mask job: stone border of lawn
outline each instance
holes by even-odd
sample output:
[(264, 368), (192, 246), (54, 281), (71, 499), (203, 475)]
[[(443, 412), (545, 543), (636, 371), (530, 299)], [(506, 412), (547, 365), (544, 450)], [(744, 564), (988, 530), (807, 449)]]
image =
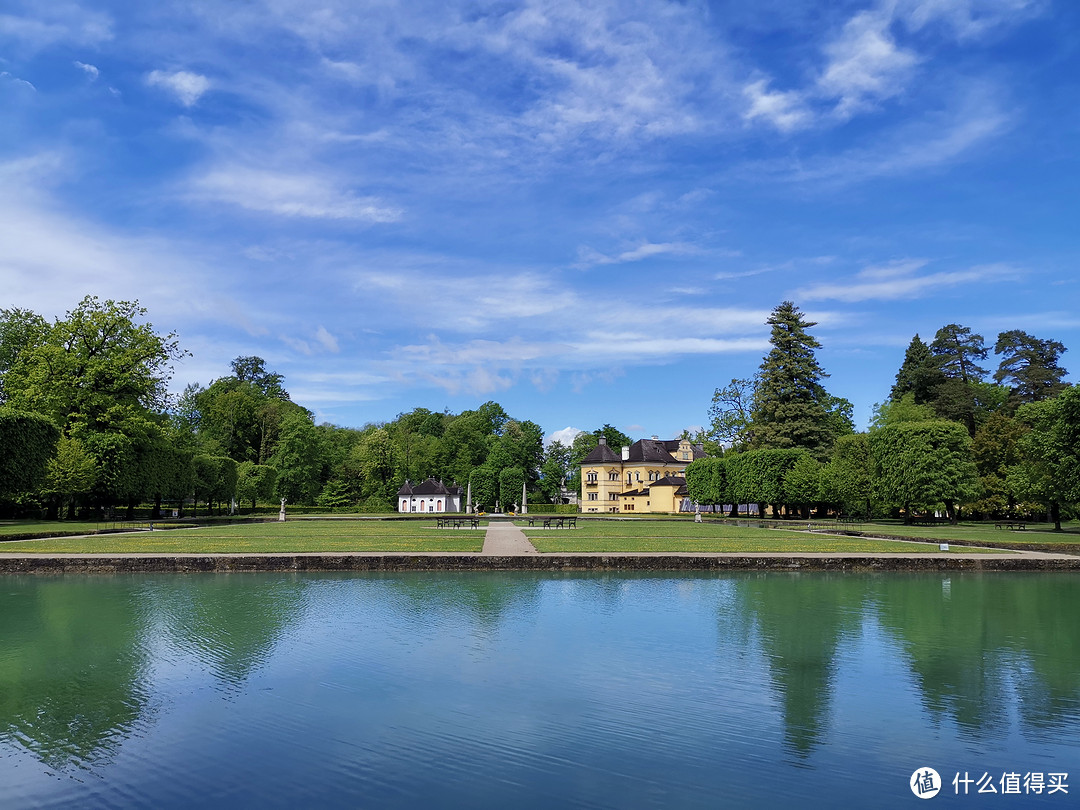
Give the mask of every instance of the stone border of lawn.
[(809, 553), (801, 554), (749, 553), (730, 554), (610, 553), (574, 554), (486, 555), (442, 553), (355, 553), (330, 554), (314, 553), (276, 554), (199, 554), (177, 555), (123, 554), (39, 555), (0, 555), (0, 574), (40, 574), (245, 572), (432, 571), (725, 571), (730, 570), (863, 572), (868, 571), (1080, 571), (1080, 558), (1063, 555), (990, 555), (983, 557), (899, 553), (886, 555)]

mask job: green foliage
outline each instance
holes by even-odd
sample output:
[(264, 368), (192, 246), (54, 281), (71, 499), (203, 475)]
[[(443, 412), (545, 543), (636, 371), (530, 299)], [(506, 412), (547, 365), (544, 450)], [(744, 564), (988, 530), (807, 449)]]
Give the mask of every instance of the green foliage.
[(48, 321), (32, 311), (16, 308), (0, 310), (0, 405), (6, 400), (4, 392), (4, 375), (15, 363), (21, 352), (28, 348), (41, 345), (49, 331)]
[(347, 485), (341, 481), (328, 481), (316, 499), (316, 505), (334, 508), (344, 508), (354, 505)]
[(293, 412), (286, 415), (281, 423), (278, 445), (269, 463), (277, 469), (276, 492), (278, 497), (285, 498), (288, 503), (313, 504), (328, 475), (326, 449), (323, 435), (306, 413)]
[(997, 516), (1009, 515), (1014, 512), (1020, 499), (1018, 494), (1009, 483), (1010, 472), (1022, 461), (1021, 444), (1026, 428), (1021, 422), (1001, 412), (992, 414), (977, 431), (973, 441), (973, 453), (980, 479), (982, 497), (972, 505), (979, 511)]
[(553, 441), (546, 449), (540, 471), (539, 489), (548, 501), (555, 503), (560, 496), (561, 488), (571, 475), (570, 462), (570, 449), (558, 441)]
[(470, 480), (471, 493), (473, 501), (478, 511), (491, 511), (494, 507), (498, 497), (498, 480), (497, 473), (489, 467), (482, 466), (473, 470)]
[(938, 419), (938, 421), (895, 424), (870, 433), (870, 445), (879, 495), (887, 504), (905, 509), (908, 517), (915, 511), (934, 509), (943, 504), (952, 518), (956, 504), (974, 500), (978, 495), (978, 474), (972, 454), (972, 442), (962, 425)]
[(39, 414), (22, 412), (7, 408), (0, 408), (0, 494), (12, 494), (33, 490), (45, 483), (48, 463), (55, 453), (60, 436), (57, 426), (49, 419)]
[(999, 333), (994, 349), (995, 353), (1003, 356), (994, 375), (995, 382), (1006, 385), (1010, 388), (1009, 405), (1013, 409), (1025, 403), (1041, 401), (1055, 396), (1066, 387), (1062, 379), (1067, 372), (1058, 365), (1059, 358), (1066, 350), (1064, 345), (1057, 341), (1039, 339), (1021, 330), (1012, 330)]
[(896, 381), (890, 392), (890, 400), (897, 401), (910, 394), (915, 405), (923, 405), (933, 400), (937, 386), (944, 381), (945, 376), (930, 349), (916, 334), (907, 348), (903, 362), (896, 376)]
[(959, 380), (964, 383), (981, 381), (988, 371), (975, 363), (985, 359), (988, 353), (981, 335), (973, 333), (970, 328), (954, 324), (949, 324), (938, 329), (930, 349), (939, 367), (946, 377)]
[(1055, 398), (1021, 405), (1015, 418), (1028, 429), (1020, 439), (1021, 462), (1011, 469), (1007, 479), (1008, 485), (1022, 497), (1047, 504), (1057, 531), (1061, 529), (1061, 506), (1080, 504), (1080, 389), (1071, 386)]
[(807, 452), (800, 449), (762, 449), (724, 456), (731, 495), (734, 502), (780, 505), (789, 502), (784, 483), (786, 475)]
[[(859, 433), (841, 437), (837, 440), (831, 459), (823, 468), (821, 477), (822, 499), (827, 502), (840, 505), (844, 513), (869, 518), (873, 513), (872, 499), (874, 482), (872, 459), (868, 434)], [(910, 393), (903, 398), (912, 397)]]
[(72, 437), (61, 437), (57, 446), (56, 455), (48, 462), (45, 489), (47, 494), (57, 496), (62, 504), (73, 504), (74, 500), (89, 493), (95, 485), (97, 476), (97, 465), (83, 443)]
[(747, 449), (752, 441), (752, 412), (755, 394), (756, 383), (755, 379), (741, 379), (733, 378), (727, 386), (715, 390), (708, 414), (710, 423), (707, 439), (722, 447), (729, 447), (737, 451)]
[(805, 331), (816, 324), (803, 319), (801, 311), (791, 302), (785, 301), (774, 309), (767, 322), (772, 328), (770, 342), (773, 347), (761, 365), (753, 401), (752, 420), (753, 444), (759, 448), (802, 448), (821, 458), (825, 457), (835, 438), (835, 420), (830, 414), (831, 400), (819, 381), (827, 376), (817, 361), (814, 352), (821, 344)]
[(525, 482), (525, 475), (523, 469), (516, 467), (508, 467), (499, 472), (499, 500), (503, 511), (509, 511), (514, 504), (521, 505), (522, 493)]
[(237, 471), (238, 475), (236, 496), (239, 501), (250, 501), (254, 510), (257, 501), (267, 501), (272, 499), (274, 495), (277, 476), (277, 471), (274, 467), (267, 465), (260, 465), (247, 461), (238, 465)]
[(531, 503), (527, 506), (529, 515), (538, 514), (578, 514), (580, 510), (578, 505), (574, 504), (563, 504), (543, 503), (535, 504)]
[(783, 480), (784, 499), (786, 503), (805, 507), (819, 503), (822, 499), (822, 477), (823, 465), (814, 458), (808, 454), (802, 454), (795, 462), (786, 473)]
[(238, 478), (238, 465), (232, 458), (219, 456), (198, 455), (193, 458), (194, 490), (196, 500), (221, 503), (231, 500), (235, 496)]
[(389, 500), (376, 496), (371, 496), (361, 503), (359, 511), (363, 513), (392, 513), (396, 511), (395, 507)]
[(161, 411), (165, 407), (172, 362), (186, 354), (180, 350), (175, 334), (158, 335), (150, 324), (135, 323), (147, 312), (135, 302), (101, 300), (89, 295), (63, 320), (58, 320), (41, 342), (23, 349), (4, 376), (5, 393), (11, 406), (46, 414), (66, 433), (74, 421), (93, 429), (116, 407), (134, 411)]
[(877, 429), (898, 424), (913, 422), (930, 421), (939, 418), (934, 409), (929, 405), (916, 403), (915, 393), (909, 391), (897, 399), (893, 399), (874, 405), (874, 414), (871, 421), (871, 429)]
[(729, 493), (727, 457), (708, 457), (691, 462), (687, 467), (685, 473), (689, 498), (696, 503), (707, 504), (723, 504), (734, 500)]

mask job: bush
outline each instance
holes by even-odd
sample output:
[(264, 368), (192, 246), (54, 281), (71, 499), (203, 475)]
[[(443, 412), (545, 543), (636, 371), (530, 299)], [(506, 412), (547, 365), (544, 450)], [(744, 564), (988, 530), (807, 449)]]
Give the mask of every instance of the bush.
[(576, 504), (548, 504), (546, 503), (534, 504), (527, 504), (529, 514), (578, 514), (580, 510)]
[(385, 499), (374, 495), (366, 499), (359, 507), (359, 511), (365, 513), (392, 513), (396, 512), (396, 508)]

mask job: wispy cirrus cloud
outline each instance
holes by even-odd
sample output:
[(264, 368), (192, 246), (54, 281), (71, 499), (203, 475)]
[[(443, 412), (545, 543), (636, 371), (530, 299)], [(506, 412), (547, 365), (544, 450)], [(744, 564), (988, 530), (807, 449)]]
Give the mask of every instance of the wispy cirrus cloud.
[(608, 265), (639, 261), (665, 255), (686, 255), (700, 252), (700, 248), (688, 243), (658, 243), (644, 242), (634, 248), (611, 255), (606, 255), (588, 247), (580, 248), (578, 252), (579, 259), (575, 266), (581, 268), (603, 265)]
[(404, 215), (401, 209), (372, 196), (358, 196), (320, 172), (306, 173), (259, 169), (237, 165), (221, 165), (195, 177), (189, 184), (189, 196), (200, 200), (224, 203), (253, 211), (288, 217), (312, 219), (344, 220), (371, 223), (388, 223), (398, 221)]
[[(987, 31), (1007, 24), (1015, 24), (1038, 14), (1047, 5), (1041, 0), (883, 0), (872, 8), (855, 12), (821, 48), (821, 65), (801, 87), (774, 90), (772, 77), (757, 75), (741, 88), (746, 102), (742, 115), (747, 122), (762, 121), (785, 133), (818, 124), (840, 122), (907, 92), (919, 74), (920, 66), (933, 60), (932, 46), (912, 38), (935, 25), (946, 27), (957, 41), (969, 43)], [(899, 41), (906, 32), (906, 42)]]
[(806, 301), (831, 300), (849, 303), (856, 303), (874, 300), (885, 301), (920, 298), (964, 285), (993, 283), (1018, 279), (1023, 273), (1014, 267), (1001, 264), (984, 265), (961, 270), (922, 274), (918, 273), (928, 262), (920, 259), (908, 259), (885, 265), (865, 268), (850, 279), (842, 282), (828, 282), (805, 287), (794, 292), (798, 298)]

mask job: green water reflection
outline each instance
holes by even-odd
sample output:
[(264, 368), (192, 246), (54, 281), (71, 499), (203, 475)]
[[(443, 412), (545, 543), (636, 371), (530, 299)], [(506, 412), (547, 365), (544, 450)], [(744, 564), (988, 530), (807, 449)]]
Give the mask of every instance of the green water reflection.
[[(205, 674), (227, 694), (240, 695), (262, 669), (274, 666), (301, 673), (318, 650), (288, 652), (316, 636), (324, 645), (359, 644), (352, 621), (364, 623), (363, 643), (372, 646), (349, 653), (359, 663), (381, 654), (379, 677), (390, 678), (417, 662), (393, 660), (394, 644), (409, 636), (438, 637), (450, 645), (478, 637), (495, 646), (500, 635), (544, 625), (545, 655), (553, 669), (563, 666), (560, 632), (626, 617), (628, 638), (645, 615), (649, 634), (709, 639), (713, 657), (694, 664), (690, 678), (739, 679), (780, 719), (783, 749), (805, 763), (837, 737), (838, 686), (850, 656), (891, 659), (913, 690), (929, 729), (951, 724), (961, 741), (979, 743), (1008, 737), (1015, 722), (1026, 739), (1047, 741), (1080, 733), (1080, 576), (1035, 574), (850, 576), (791, 574), (667, 577), (471, 574), (395, 576), (283, 576), (279, 575), (61, 578), (9, 577), (0, 583), (0, 742), (55, 769), (106, 766), (130, 736), (153, 736), (157, 713), (168, 711), (174, 697), (160, 681), (164, 670)], [(881, 689), (882, 714), (902, 710), (884, 706), (899, 685), (861, 684), (872, 703)], [(642, 614), (641, 599), (671, 600), (664, 613)], [(536, 683), (522, 688), (543, 689), (544, 672), (536, 672)], [(685, 604), (669, 594), (696, 595)]]

